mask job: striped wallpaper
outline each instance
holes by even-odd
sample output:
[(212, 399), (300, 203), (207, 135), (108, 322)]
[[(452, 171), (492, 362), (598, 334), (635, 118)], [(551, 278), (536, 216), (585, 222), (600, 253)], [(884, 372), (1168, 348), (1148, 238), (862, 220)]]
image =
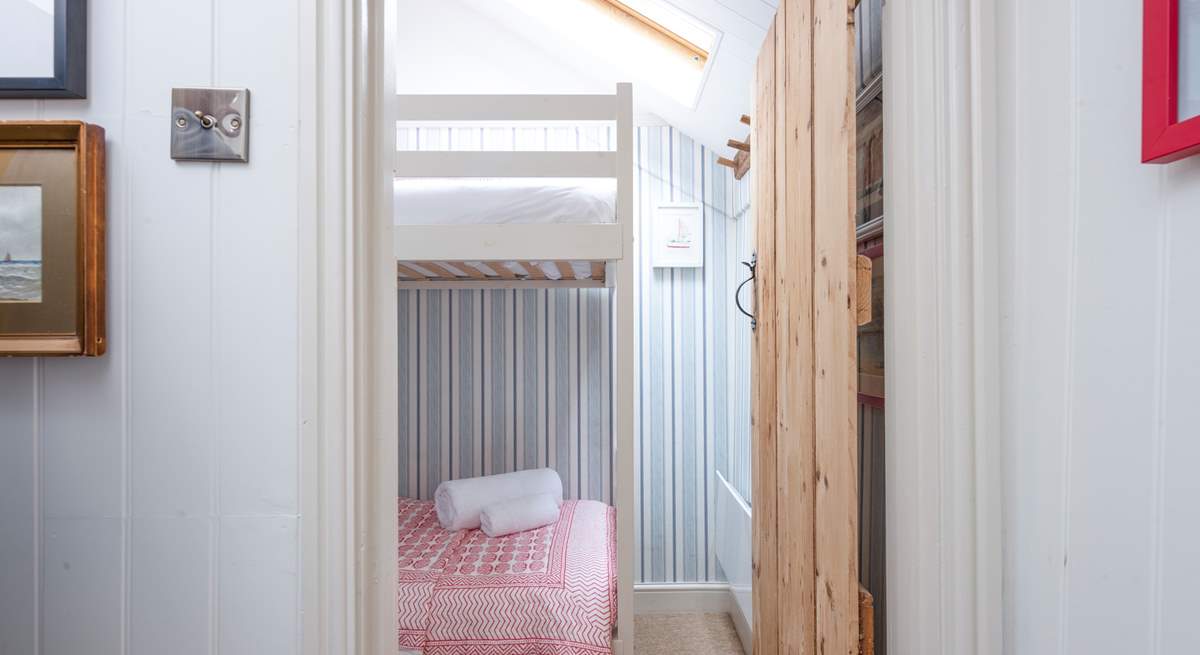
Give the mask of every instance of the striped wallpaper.
[[(732, 386), (729, 392), (732, 403), (727, 444), (718, 448), (717, 468), (747, 502), (751, 504), (751, 444), (750, 419), (751, 397), (750, 389), (752, 332), (747, 319), (731, 306), (732, 325), (730, 332), (732, 340), (730, 360)], [(737, 256), (736, 273), (733, 279), (739, 284), (746, 279), (749, 270), (739, 262), (749, 261), (755, 248), (754, 221), (752, 215), (736, 223), (733, 248)], [(734, 203), (749, 212), (752, 188), (752, 172), (734, 183)], [(741, 292), (743, 306), (753, 312), (753, 286), (748, 284)]]
[(399, 292), (398, 316), (401, 333), (399, 353), (400, 495), (431, 499), (436, 486), (444, 480), (549, 466), (559, 471), (569, 497), (612, 501), (612, 438), (610, 291), (606, 289), (497, 289), (489, 290), (408, 290)]
[(700, 201), (704, 205), (705, 267), (697, 269), (650, 268), (650, 241), (642, 238), (643, 275), (641, 279), (638, 328), (641, 385), (636, 464), (639, 487), (639, 581), (664, 583), (717, 580), (712, 534), (716, 528), (713, 512), (717, 468), (733, 475), (743, 457), (734, 453), (749, 429), (749, 417), (743, 410), (747, 376), (739, 365), (738, 334), (749, 326), (734, 307), (732, 295), (746, 268), (740, 265), (750, 219), (744, 214), (748, 201), (746, 180), (736, 185), (728, 169), (717, 164), (715, 155), (672, 128), (663, 127), (638, 130), (638, 209), (646, 221), (660, 202)]
[[(539, 289), (529, 290), (399, 291), (400, 359), (400, 494), (428, 499), (440, 480), (541, 466), (558, 469), (570, 496), (612, 502), (611, 290), (603, 289)], [(669, 126), (640, 126), (637, 131), (636, 208), (647, 222), (659, 202), (695, 201), (704, 203), (705, 267), (698, 269), (652, 269), (647, 240), (643, 239), (636, 344), (640, 366), (635, 439), (638, 582), (704, 582), (718, 579), (712, 545), (714, 473), (718, 469), (749, 499), (749, 323), (733, 307), (732, 292), (746, 274), (739, 261), (748, 258), (752, 237), (748, 209), (749, 177), (736, 183), (728, 169), (716, 164), (716, 155)], [(427, 149), (607, 149), (612, 132), (604, 128), (486, 128), (402, 128), (400, 146)]]

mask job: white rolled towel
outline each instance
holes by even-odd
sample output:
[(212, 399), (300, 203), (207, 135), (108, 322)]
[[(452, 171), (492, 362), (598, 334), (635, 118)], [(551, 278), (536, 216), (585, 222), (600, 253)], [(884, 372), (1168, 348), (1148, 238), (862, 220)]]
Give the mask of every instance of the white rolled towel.
[(435, 491), (434, 499), (439, 521), (446, 530), (474, 529), (480, 527), (480, 514), (484, 507), (498, 502), (545, 493), (553, 497), (557, 505), (561, 505), (563, 494), (562, 481), (554, 469), (546, 468), (442, 482)]
[(481, 530), (490, 537), (497, 537), (533, 529), (552, 524), (558, 520), (560, 509), (560, 501), (550, 493), (543, 493), (490, 504), (482, 510), (480, 517)]

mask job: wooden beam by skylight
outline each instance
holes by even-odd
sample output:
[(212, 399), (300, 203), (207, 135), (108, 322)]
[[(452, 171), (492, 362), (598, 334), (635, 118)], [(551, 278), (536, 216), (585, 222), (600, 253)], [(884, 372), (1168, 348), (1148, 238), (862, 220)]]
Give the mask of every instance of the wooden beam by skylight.
[(655, 20), (643, 14), (621, 0), (590, 0), (600, 7), (609, 11), (619, 20), (628, 22), (632, 28), (637, 29), (679, 51), (702, 68), (706, 65), (710, 54), (705, 48), (696, 44)]

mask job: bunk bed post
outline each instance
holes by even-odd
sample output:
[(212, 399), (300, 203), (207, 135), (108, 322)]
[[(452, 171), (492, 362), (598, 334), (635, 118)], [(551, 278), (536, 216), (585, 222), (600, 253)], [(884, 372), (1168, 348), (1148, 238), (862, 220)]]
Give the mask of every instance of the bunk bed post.
[(617, 221), (621, 225), (622, 257), (614, 263), (616, 270), (616, 285), (614, 291), (614, 359), (616, 371), (614, 382), (615, 412), (615, 448), (618, 573), (618, 612), (617, 631), (614, 649), (617, 655), (632, 655), (634, 647), (633, 595), (635, 540), (635, 484), (634, 463), (636, 378), (635, 325), (638, 268), (637, 217), (634, 212), (633, 192), (634, 168), (634, 138), (632, 84), (620, 82), (617, 86), (617, 159)]

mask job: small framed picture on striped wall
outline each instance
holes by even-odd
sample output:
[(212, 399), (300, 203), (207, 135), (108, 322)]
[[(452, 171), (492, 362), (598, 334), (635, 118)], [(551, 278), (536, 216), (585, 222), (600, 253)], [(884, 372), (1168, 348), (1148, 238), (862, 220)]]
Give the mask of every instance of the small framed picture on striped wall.
[(654, 267), (676, 267), (695, 268), (702, 267), (704, 259), (703, 216), (700, 203), (665, 203), (657, 206), (653, 220), (652, 231), (652, 259)]

